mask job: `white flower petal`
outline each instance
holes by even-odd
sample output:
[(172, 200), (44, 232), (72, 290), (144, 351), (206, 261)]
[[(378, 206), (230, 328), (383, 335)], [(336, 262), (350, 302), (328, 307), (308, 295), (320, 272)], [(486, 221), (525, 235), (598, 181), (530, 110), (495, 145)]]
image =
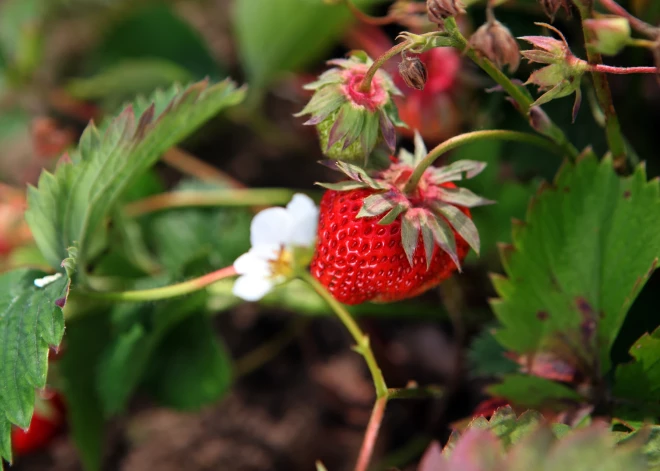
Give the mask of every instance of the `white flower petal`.
[(252, 247), (263, 245), (275, 245), (279, 246), (287, 243), (292, 225), (292, 220), (286, 209), (279, 207), (273, 207), (262, 211), (255, 216), (251, 222), (250, 237)]
[(290, 215), (292, 220), (292, 227), (288, 242), (290, 244), (300, 246), (309, 246), (313, 245), (316, 238), (319, 214), (319, 210), (310, 197), (299, 193), (294, 195), (292, 199), (286, 208)]
[(244, 275), (238, 278), (235, 282), (232, 290), (234, 295), (246, 301), (258, 301), (270, 291), (275, 284), (268, 278), (250, 274), (251, 275)]
[(233, 265), (237, 273), (242, 275), (245, 274), (250, 274), (267, 276), (270, 272), (268, 260), (253, 249), (240, 256)]

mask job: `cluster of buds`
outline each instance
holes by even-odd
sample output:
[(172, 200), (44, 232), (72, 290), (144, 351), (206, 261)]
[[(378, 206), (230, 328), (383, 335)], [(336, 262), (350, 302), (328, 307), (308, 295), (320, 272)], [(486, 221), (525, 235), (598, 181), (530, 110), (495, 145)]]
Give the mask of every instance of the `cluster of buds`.
[(332, 159), (356, 162), (365, 162), (377, 144), (383, 141), (393, 153), (396, 143), (395, 126), (405, 126), (400, 120), (391, 96), (402, 95), (387, 73), (381, 70), (377, 71), (364, 90), (365, 78), (373, 62), (364, 52), (358, 51), (352, 53), (348, 59), (334, 59), (327, 63), (337, 66), (326, 71), (314, 82), (307, 84), (304, 88), (315, 92), (305, 108), (295, 116), (312, 115), (305, 125), (316, 125), (323, 152)]
[(581, 93), (580, 86), (582, 77), (589, 69), (589, 63), (574, 56), (561, 32), (549, 25), (541, 23), (536, 23), (556, 32), (560, 36), (560, 40), (547, 36), (527, 36), (519, 38), (533, 45), (534, 49), (520, 52), (528, 61), (548, 65), (533, 72), (525, 84), (535, 84), (541, 90), (547, 91), (535, 101), (532, 106), (537, 106), (547, 103), (551, 100), (568, 96), (575, 93), (576, 97), (573, 109), (573, 120), (575, 120), (581, 101)]

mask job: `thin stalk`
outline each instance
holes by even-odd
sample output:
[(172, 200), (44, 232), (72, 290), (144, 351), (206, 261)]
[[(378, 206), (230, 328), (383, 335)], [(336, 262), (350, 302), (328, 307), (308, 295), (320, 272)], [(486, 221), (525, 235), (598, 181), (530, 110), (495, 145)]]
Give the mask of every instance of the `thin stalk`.
[[(447, 18), (445, 21), (445, 28), (453, 40), (456, 48), (465, 54), (492, 78), (496, 82), (504, 89), (515, 102), (520, 113), (525, 119), (529, 120), (529, 112), (532, 105), (533, 101), (523, 89), (515, 84), (500, 70), (488, 59), (482, 56), (478, 53), (470, 46), (468, 41), (459, 30), (454, 18)], [(565, 156), (569, 157), (571, 160), (575, 160), (579, 154), (578, 150), (569, 142), (564, 133), (557, 125), (551, 122), (548, 126), (547, 130), (545, 134), (561, 147)]]
[(136, 217), (161, 210), (185, 207), (203, 207), (230, 206), (234, 207), (284, 205), (290, 201), (296, 191), (288, 189), (228, 189), (224, 190), (200, 191), (181, 191), (159, 194), (128, 204), (124, 208), (126, 214), (131, 217)]
[(388, 392), (388, 399), (425, 399), (442, 397), (444, 394), (444, 389), (432, 386), (427, 386), (424, 387), (389, 388)]
[(623, 75), (630, 74), (655, 74), (659, 73), (659, 69), (656, 67), (647, 67), (643, 66), (639, 67), (620, 67), (610, 66), (602, 64), (597, 64), (595, 65), (590, 65), (589, 70), (592, 72), (615, 74)]
[(562, 150), (558, 145), (547, 138), (533, 134), (515, 131), (505, 130), (480, 130), (458, 135), (447, 140), (438, 145), (434, 148), (418, 163), (410, 177), (404, 188), (404, 192), (408, 194), (412, 193), (416, 187), (425, 171), (442, 155), (462, 145), (480, 141), (493, 139), (522, 142), (545, 148), (562, 156)]
[(613, 0), (600, 0), (600, 4), (611, 13), (626, 18), (630, 24), (631, 27), (640, 33), (655, 39), (660, 33), (660, 29), (657, 28), (641, 20), (630, 13)]
[(356, 466), (354, 471), (367, 471), (373, 452), (385, 411), (388, 399), (388, 397), (384, 396), (377, 399), (374, 405), (370, 419), (367, 428)]
[(103, 300), (121, 302), (141, 302), (161, 300), (176, 297), (193, 293), (202, 289), (225, 278), (231, 277), (237, 274), (233, 266), (229, 266), (205, 275), (183, 282), (163, 287), (143, 290), (112, 292), (106, 292), (79, 290), (75, 291), (76, 295), (89, 298)]
[(394, 46), (377, 58), (367, 71), (361, 83), (359, 90), (364, 93), (370, 92), (372, 80), (379, 68), (383, 66), (386, 61), (405, 50), (409, 45), (408, 41), (404, 41)]
[(245, 188), (243, 184), (217, 168), (201, 160), (195, 156), (177, 147), (174, 147), (165, 152), (161, 159), (166, 164), (182, 173), (196, 178), (201, 181), (216, 182), (226, 184), (233, 188)]
[(387, 398), (388, 393), (388, 389), (381, 371), (377, 363), (370, 345), (368, 336), (363, 332), (351, 315), (342, 304), (338, 302), (326, 288), (313, 277), (309, 273), (305, 272), (300, 275), (302, 279), (308, 283), (326, 302), (332, 309), (356, 342), (354, 349), (364, 357), (372, 377), (376, 393), (377, 399)]
[[(620, 126), (617, 114), (613, 104), (609, 83), (607, 77), (602, 73), (592, 70), (592, 78), (598, 102), (605, 115), (605, 129), (608, 146), (615, 160), (624, 158), (626, 154), (626, 150), (625, 141)], [(593, 17), (593, 6), (591, 1), (587, 2), (583, 0), (575, 0), (575, 4), (579, 11), (582, 21)], [(587, 59), (593, 68), (602, 65), (602, 59), (601, 54), (586, 46)], [(585, 46), (595, 40), (595, 33), (590, 29), (583, 26), (583, 31)]]

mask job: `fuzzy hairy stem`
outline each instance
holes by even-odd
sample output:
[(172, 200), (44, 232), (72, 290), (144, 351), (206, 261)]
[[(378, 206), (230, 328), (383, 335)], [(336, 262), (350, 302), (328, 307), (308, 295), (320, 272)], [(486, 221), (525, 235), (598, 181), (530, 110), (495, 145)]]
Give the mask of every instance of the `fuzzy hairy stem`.
[[(445, 21), (445, 28), (453, 40), (456, 48), (466, 55), (504, 89), (515, 102), (519, 111), (525, 119), (529, 119), (529, 114), (533, 101), (523, 89), (515, 84), (499, 69), (488, 59), (482, 56), (470, 46), (468, 41), (459, 30), (454, 18), (447, 18)], [(546, 135), (562, 148), (564, 155), (573, 161), (578, 157), (579, 152), (566, 137), (563, 131), (555, 124), (550, 121)]]
[(516, 131), (504, 130), (481, 130), (462, 134), (451, 138), (443, 142), (428, 152), (428, 154), (418, 163), (406, 184), (404, 188), (404, 193), (411, 194), (415, 189), (425, 171), (442, 155), (462, 145), (484, 140), (489, 140), (493, 139), (528, 143), (545, 148), (559, 155), (563, 155), (563, 149), (549, 139), (538, 135)]
[(594, 72), (624, 75), (629, 74), (657, 74), (660, 72), (657, 67), (618, 67), (610, 66), (602, 64), (598, 64), (594, 65), (590, 65), (589, 71)]
[[(607, 76), (603, 73), (595, 71), (594, 67), (602, 66), (602, 59), (601, 54), (588, 47), (585, 47), (589, 64), (592, 66), (592, 78), (597, 100), (605, 116), (605, 129), (608, 146), (615, 160), (620, 160), (625, 158), (626, 152), (625, 140), (622, 134), (618, 117), (613, 104), (611, 93)], [(582, 22), (587, 19), (593, 18), (594, 14), (592, 2), (583, 0), (573, 0), (580, 14)], [(595, 33), (590, 29), (585, 27), (583, 23), (583, 31), (585, 46), (595, 40)]]
[(123, 208), (129, 217), (137, 217), (145, 214), (168, 209), (187, 207), (204, 207), (227, 206), (239, 207), (248, 206), (268, 206), (285, 204), (289, 202), (295, 191), (287, 189), (228, 189), (224, 190), (198, 191), (179, 191), (159, 194), (128, 204)]
[(91, 291), (80, 289), (76, 289), (76, 295), (93, 299), (121, 302), (141, 302), (162, 300), (189, 294), (200, 290), (223, 279), (237, 275), (237, 273), (233, 266), (229, 266), (194, 279), (171, 285), (157, 288), (142, 290), (111, 292)]
[(303, 280), (307, 282), (332, 309), (354, 339), (356, 343), (354, 350), (359, 353), (364, 357), (372, 377), (377, 397), (379, 399), (388, 397), (388, 389), (379, 366), (378, 365), (370, 345), (368, 336), (363, 332), (357, 323), (343, 305), (336, 300), (329, 291), (310, 274), (306, 272), (300, 275)]

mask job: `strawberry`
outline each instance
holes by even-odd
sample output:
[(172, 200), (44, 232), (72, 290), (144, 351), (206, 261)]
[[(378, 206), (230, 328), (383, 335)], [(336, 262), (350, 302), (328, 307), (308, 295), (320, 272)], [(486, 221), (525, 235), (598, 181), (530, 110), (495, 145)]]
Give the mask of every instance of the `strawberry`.
[(47, 446), (63, 426), (64, 420), (64, 404), (59, 394), (54, 393), (46, 399), (38, 397), (33, 417), (27, 430), (23, 430), (17, 427), (12, 428), (11, 438), (13, 451), (18, 455), (25, 455), (34, 452)]
[(481, 172), (486, 165), (479, 162), (462, 160), (445, 167), (427, 169), (412, 194), (405, 194), (404, 187), (414, 168), (427, 153), (420, 138), (417, 134), (415, 156), (404, 150), (388, 169), (376, 172), (373, 176), (362, 169), (344, 162), (333, 162), (334, 167), (344, 172), (351, 180), (322, 186), (328, 188), (321, 201), (317, 243), (315, 255), (311, 265), (311, 273), (340, 301), (346, 304), (359, 304), (367, 301), (392, 302), (418, 295), (442, 282), (458, 270), (470, 247), (479, 252), (479, 238), (468, 208), (491, 203), (466, 189), (457, 187), (453, 182), (462, 179), (464, 173), (469, 178)]

